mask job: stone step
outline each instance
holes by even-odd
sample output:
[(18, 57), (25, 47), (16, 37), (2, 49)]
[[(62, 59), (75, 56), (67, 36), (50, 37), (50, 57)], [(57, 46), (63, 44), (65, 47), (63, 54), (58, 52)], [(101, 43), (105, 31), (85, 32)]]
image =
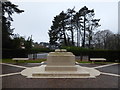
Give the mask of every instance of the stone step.
[(45, 71), (77, 71), (77, 67), (75, 65), (73, 66), (47, 66), (45, 67)]
[(47, 73), (33, 73), (32, 76), (35, 77), (48, 77), (46, 76), (51, 77), (49, 76), (54, 77), (72, 77), (70, 76), (74, 77), (77, 76), (75, 77), (80, 77), (81, 76), (86, 77), (87, 75), (87, 77), (91, 75), (87, 72), (76, 73), (74, 72), (69, 73), (71, 72), (67, 73), (62, 72), (64, 73), (52, 73), (54, 72), (50, 73), (51, 72)]

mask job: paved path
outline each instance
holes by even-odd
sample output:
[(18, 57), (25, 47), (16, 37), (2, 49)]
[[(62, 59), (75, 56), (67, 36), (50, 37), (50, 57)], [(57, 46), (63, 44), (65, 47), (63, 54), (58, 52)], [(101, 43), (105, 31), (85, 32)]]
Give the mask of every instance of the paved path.
[[(2, 82), (3, 88), (118, 88), (119, 86), (118, 81), (118, 77), (119, 79), (120, 75), (118, 71), (118, 68), (120, 68), (120, 65), (116, 63), (104, 65), (96, 64), (81, 64), (82, 67), (82, 65), (87, 67), (88, 66), (94, 68), (95, 68), (101, 71), (101, 75), (97, 77), (94, 79), (29, 79), (21, 75), (20, 73), (23, 69), (31, 67), (30, 66), (30, 64), (32, 68), (33, 66), (32, 64), (27, 63), (29, 64), (23, 64), (22, 67), (20, 63), (20, 65), (16, 65), (3, 63), (4, 64), (0, 64), (1, 65), (3, 66), (3, 69), (2, 69), (4, 72), (0, 77), (2, 77)], [(14, 70), (17, 72), (12, 72), (12, 70)], [(109, 67), (111, 72), (107, 72), (109, 71)], [(34, 65), (35, 66), (39, 64), (34, 64)], [(11, 69), (11, 74), (10, 71), (10, 67)], [(28, 66), (30, 67), (27, 67)], [(16, 70), (17, 69), (19, 70)]]
[(1, 64), (11, 66), (15, 67), (22, 68), (27, 68), (27, 67), (16, 65), (4, 63)]
[[(1, 63), (4, 65), (13, 66), (13, 67), (24, 68), (30, 68), (28, 67), (22, 66), (10, 64), (5, 63)], [(91, 67), (94, 68), (101, 68), (114, 65), (117, 65), (117, 63), (112, 63), (114, 64), (103, 65), (95, 67)], [(109, 73), (107, 73), (101, 72), (101, 74), (109, 75), (116, 76), (120, 77), (120, 75)], [(12, 73), (4, 75), (5, 74), (1, 75), (0, 76), (0, 77), (7, 76), (11, 75), (20, 74), (19, 72), (17, 73)]]
[(92, 68), (101, 68), (109, 66), (116, 65), (118, 63), (115, 63), (111, 64), (105, 65), (94, 67)]

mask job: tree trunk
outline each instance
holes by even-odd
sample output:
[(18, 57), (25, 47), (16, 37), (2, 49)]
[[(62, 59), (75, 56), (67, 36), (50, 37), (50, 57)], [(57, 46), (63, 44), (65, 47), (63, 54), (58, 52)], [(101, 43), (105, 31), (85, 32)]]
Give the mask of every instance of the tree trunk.
[(84, 16), (84, 32), (83, 41), (83, 45), (81, 46), (85, 47), (85, 34), (86, 36), (85, 30), (86, 32), (85, 27), (86, 29), (85, 22), (85, 14)]
[(72, 26), (72, 15), (71, 17), (71, 34), (72, 42), (72, 46), (74, 46), (74, 34)]
[(72, 46), (74, 46), (74, 33), (72, 29), (71, 28), (71, 32), (72, 42)]
[(68, 46), (66, 37), (65, 32), (63, 33), (64, 37), (64, 42), (65, 46)]
[(62, 27), (63, 29), (64, 41), (65, 46), (68, 46), (66, 37), (65, 30), (64, 23), (63, 21)]
[(79, 33), (78, 35), (78, 28), (77, 30), (77, 48), (79, 46), (79, 42), (78, 37)]
[(91, 39), (90, 41), (91, 38), (89, 34), (89, 50), (91, 47)]
[(92, 26), (90, 30), (88, 30), (89, 32), (89, 48), (91, 48), (91, 44), (92, 36), (91, 37), (92, 31)]
[(80, 39), (79, 34), (79, 30), (78, 21), (77, 23), (77, 47), (79, 47), (79, 37)]

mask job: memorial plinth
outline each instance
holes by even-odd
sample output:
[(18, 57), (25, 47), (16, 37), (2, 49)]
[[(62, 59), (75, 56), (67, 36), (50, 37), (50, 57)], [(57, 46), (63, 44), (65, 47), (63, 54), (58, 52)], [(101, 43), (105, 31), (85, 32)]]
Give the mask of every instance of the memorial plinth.
[(50, 52), (47, 57), (47, 64), (45, 68), (45, 71), (77, 71), (77, 67), (75, 65), (75, 56), (70, 52), (66, 52), (64, 49), (60, 51), (58, 50), (57, 50), (54, 52)]
[(84, 67), (77, 65), (75, 65), (75, 56), (70, 52), (68, 52), (64, 49), (56, 49), (55, 52), (50, 52), (47, 57), (47, 63), (46, 65), (42, 65), (38, 67), (38, 66), (36, 67), (28, 68), (22, 71), (21, 74), (28, 77), (29, 78), (96, 78), (94, 77), (100, 75), (100, 72), (97, 70), (93, 68)]

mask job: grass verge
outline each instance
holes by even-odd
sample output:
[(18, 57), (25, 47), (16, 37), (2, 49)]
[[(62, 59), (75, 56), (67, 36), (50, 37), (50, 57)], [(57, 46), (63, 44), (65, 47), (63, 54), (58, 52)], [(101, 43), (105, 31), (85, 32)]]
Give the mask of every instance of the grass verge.
[[(22, 61), (18, 61), (17, 63), (40, 63), (44, 61), (46, 61), (46, 59), (35, 59), (37, 60), (32, 60)], [(0, 63), (16, 63), (17, 62), (15, 61), (11, 59), (3, 59), (1, 60), (0, 58)], [(113, 63), (115, 62), (93, 62), (96, 64), (108, 64)], [(84, 61), (76, 60), (76, 62), (81, 63), (93, 63), (90, 61)]]
[[(19, 63), (40, 63), (44, 61), (46, 61), (46, 59), (35, 59), (37, 60), (32, 60), (22, 61), (24, 60), (20, 61), (17, 61), (18, 64)], [(3, 59), (1, 60), (0, 61), (3, 61), (2, 62), (3, 63), (16, 63), (17, 62), (13, 60), (11, 59)], [(0, 63), (1, 63), (1, 62), (0, 62)]]
[(88, 63), (101, 64), (107, 64), (116, 63), (114, 62), (105, 62), (97, 61), (93, 62), (89, 61), (84, 61), (76, 60), (76, 62), (81, 63)]

